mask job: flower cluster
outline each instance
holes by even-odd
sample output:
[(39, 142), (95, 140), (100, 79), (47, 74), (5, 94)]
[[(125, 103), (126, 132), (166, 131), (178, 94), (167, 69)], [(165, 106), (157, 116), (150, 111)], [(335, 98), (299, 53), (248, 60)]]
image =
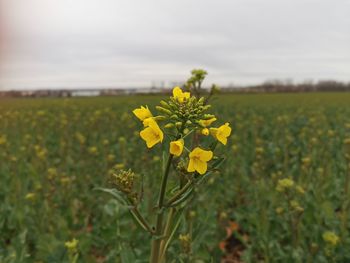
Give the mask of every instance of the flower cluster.
[(207, 164), (213, 157), (212, 149), (204, 149), (200, 144), (198, 139), (191, 151), (187, 149), (185, 145), (186, 138), (190, 133), (194, 133), (198, 137), (203, 136), (205, 137), (211, 134), (213, 138), (224, 145), (227, 145), (227, 139), (231, 133), (231, 128), (228, 122), (218, 127), (210, 127), (217, 119), (214, 115), (206, 113), (211, 105), (207, 105), (203, 97), (199, 98), (195, 96), (191, 96), (190, 92), (185, 92), (179, 87), (175, 87), (168, 101), (161, 101), (159, 106), (155, 106), (160, 115), (154, 116), (147, 106), (142, 106), (133, 111), (134, 115), (143, 123), (144, 128), (140, 133), (140, 137), (145, 141), (148, 148), (151, 148), (159, 143), (163, 143), (164, 135), (171, 140), (169, 143), (169, 151), (172, 156), (181, 157), (185, 149), (188, 153), (187, 164), (187, 173), (197, 172), (202, 175), (206, 173), (208, 168)]
[(323, 233), (322, 237), (325, 242), (331, 246), (335, 246), (339, 243), (340, 239), (339, 238), (335, 233), (330, 231), (327, 231)]

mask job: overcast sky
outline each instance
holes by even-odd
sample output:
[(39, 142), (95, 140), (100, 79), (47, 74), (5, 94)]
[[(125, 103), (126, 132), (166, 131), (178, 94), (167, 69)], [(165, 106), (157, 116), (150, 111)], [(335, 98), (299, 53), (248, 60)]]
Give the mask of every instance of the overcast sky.
[(166, 0), (0, 0), (0, 38), (1, 42), (0, 67), (0, 89), (26, 88), (83, 87), (150, 87), (153, 82), (159, 85), (163, 80), (167, 85), (172, 82), (186, 80), (192, 68), (205, 68), (209, 73), (207, 84), (214, 82), (220, 85), (257, 83), (270, 79), (292, 79), (297, 82), (307, 80), (332, 79), (350, 81), (350, 0), (344, 0)]

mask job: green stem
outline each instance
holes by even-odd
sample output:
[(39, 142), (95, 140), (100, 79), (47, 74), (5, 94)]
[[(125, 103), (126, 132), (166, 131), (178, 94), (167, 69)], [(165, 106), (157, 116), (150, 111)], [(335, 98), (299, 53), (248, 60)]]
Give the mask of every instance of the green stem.
[(134, 208), (131, 208), (131, 213), (133, 213), (133, 214), (138, 221), (141, 221), (139, 222), (138, 222), (141, 226), (143, 228), (151, 234), (154, 234), (153, 230), (151, 228), (148, 223), (145, 219), (140, 213), (138, 209), (136, 207), (132, 207)]
[(171, 226), (175, 211), (176, 211), (175, 208), (172, 208), (169, 213), (168, 216), (167, 222), (164, 229), (164, 238), (161, 242), (160, 249), (159, 261), (163, 263), (165, 260), (166, 244), (170, 236), (172, 230), (170, 226)]
[(188, 188), (192, 185), (192, 182), (190, 181), (188, 182), (186, 182), (188, 183), (172, 197), (169, 200), (166, 205), (166, 206), (170, 206), (173, 202), (177, 201), (177, 199), (181, 197), (182, 194), (186, 192)]
[(164, 172), (161, 184), (158, 202), (158, 207), (157, 218), (156, 222), (155, 235), (152, 240), (152, 245), (151, 252), (150, 263), (158, 263), (159, 261), (160, 247), (162, 236), (161, 238), (162, 233), (163, 221), (164, 212), (163, 207), (164, 200), (166, 189), (167, 182), (171, 164), (173, 157), (174, 156), (170, 154), (167, 161), (166, 168)]

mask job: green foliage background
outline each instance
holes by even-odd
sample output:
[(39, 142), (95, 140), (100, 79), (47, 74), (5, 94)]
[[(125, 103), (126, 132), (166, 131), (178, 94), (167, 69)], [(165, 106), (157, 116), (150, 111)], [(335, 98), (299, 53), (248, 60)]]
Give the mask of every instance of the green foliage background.
[[(196, 194), (196, 201), (192, 202), (190, 210), (195, 212), (194, 223), (193, 250), (195, 262), (219, 262), (223, 254), (218, 244), (226, 238), (226, 228), (231, 220), (238, 223), (240, 230), (233, 233), (244, 245), (242, 260), (246, 262), (350, 262), (349, 211), (349, 160), (344, 156), (348, 150), (343, 140), (350, 138), (350, 93), (312, 93), (301, 94), (218, 95), (212, 101), (214, 112), (219, 117), (216, 126), (230, 121), (233, 133), (227, 146), (218, 148), (228, 157), (218, 174), (214, 174)], [(79, 239), (79, 262), (148, 262), (149, 237), (133, 222), (126, 209), (106, 195), (93, 189), (100, 186), (107, 186), (107, 175), (112, 168), (130, 168), (143, 178), (143, 194), (145, 198), (154, 199), (159, 179), (162, 159), (160, 145), (149, 151), (138, 136), (139, 125), (131, 111), (140, 105), (149, 105), (150, 109), (160, 100), (159, 96), (132, 96), (125, 97), (50, 99), (0, 99), (0, 262), (67, 262), (68, 256), (64, 243), (73, 238)], [(291, 178), (306, 190), (304, 194), (292, 193), (286, 194), (275, 191), (278, 179)], [(181, 247), (177, 240), (169, 250), (168, 262), (181, 262)], [(340, 242), (332, 247), (323, 240), (322, 236), (325, 231), (332, 231), (340, 237)], [(290, 206), (290, 200), (297, 201), (304, 211), (297, 214)], [(147, 215), (153, 211), (149, 201), (141, 210)], [(184, 223), (178, 234), (187, 232)]]

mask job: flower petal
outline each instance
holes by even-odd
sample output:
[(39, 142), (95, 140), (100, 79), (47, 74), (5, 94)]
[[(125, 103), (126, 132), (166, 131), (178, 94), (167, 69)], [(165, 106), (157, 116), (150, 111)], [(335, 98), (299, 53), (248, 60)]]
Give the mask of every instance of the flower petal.
[(207, 151), (203, 150), (200, 154), (200, 160), (206, 162), (212, 159), (213, 155), (213, 152), (211, 151)]
[(197, 172), (202, 175), (207, 171), (207, 164), (204, 160), (204, 162), (197, 159), (195, 160), (194, 161), (194, 167)]
[(180, 87), (175, 87), (173, 90), (173, 97), (176, 98), (181, 97), (183, 92), (182, 91)]
[(194, 160), (192, 159), (190, 159), (189, 162), (187, 170), (189, 172), (194, 172), (195, 170), (194, 164)]
[(148, 148), (152, 148), (155, 144), (159, 142), (159, 139), (156, 135), (151, 127), (148, 127), (146, 128), (140, 132), (140, 136), (146, 143)]

